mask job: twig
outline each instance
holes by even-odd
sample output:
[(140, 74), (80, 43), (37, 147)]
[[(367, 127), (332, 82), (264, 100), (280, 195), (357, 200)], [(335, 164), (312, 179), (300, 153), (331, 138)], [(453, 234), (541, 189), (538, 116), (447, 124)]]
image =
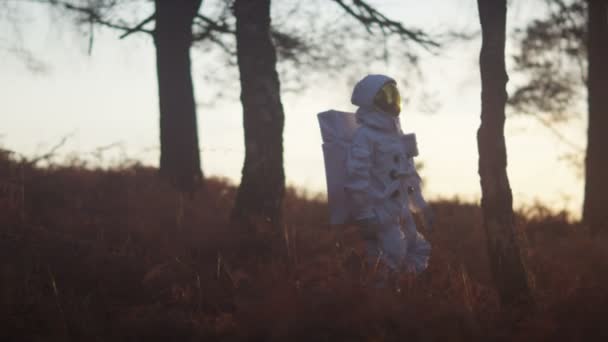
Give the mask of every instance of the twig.
[(145, 19), (137, 25), (120, 36), (119, 39), (122, 39), (135, 32), (137, 32), (142, 31), (143, 27), (144, 26), (148, 23), (155, 19), (156, 13), (154, 13)]
[(55, 299), (57, 307), (62, 319), (63, 327), (65, 331), (67, 341), (68, 340), (70, 340), (69, 332), (64, 310), (63, 310), (59, 296), (58, 289), (55, 278), (51, 270), (49, 265), (47, 263), (47, 272), (49, 276)]
[(212, 19), (208, 17), (201, 14), (197, 14), (195, 18), (199, 19), (204, 22), (207, 26), (208, 30), (217, 32), (222, 33), (232, 34), (236, 34), (236, 30), (230, 27), (225, 21), (226, 20), (220, 19), (219, 21), (215, 21)]
[(585, 150), (584, 148), (568, 139), (564, 134), (557, 129), (553, 123), (539, 115), (530, 115), (537, 119), (541, 124), (547, 128), (562, 142), (578, 153), (584, 154)]
[(130, 27), (120, 24), (109, 21), (103, 19), (99, 13), (95, 11), (92, 7), (82, 7), (63, 1), (52, 0), (50, 3), (62, 6), (67, 9), (73, 11), (82, 13), (88, 16), (88, 21), (104, 26), (115, 29), (125, 31), (126, 33), (122, 35), (125, 36), (135, 32), (141, 32), (151, 34), (153, 34), (153, 31), (144, 29), (142, 24), (137, 25), (134, 27)]
[(374, 34), (372, 28), (377, 27), (381, 32), (383, 36), (394, 35), (410, 40), (414, 41), (426, 50), (431, 51), (435, 48), (442, 46), (421, 30), (413, 30), (406, 28), (399, 22), (390, 19), (363, 0), (351, 0), (352, 4), (346, 4), (344, 0), (333, 0), (351, 16), (360, 22), (370, 34)]
[(90, 24), (89, 31), (89, 40), (88, 53), (89, 57), (92, 53), (94, 41), (94, 23), (93, 21), (89, 21), (89, 26)]
[(59, 143), (52, 147), (50, 151), (42, 155), (43, 156), (36, 157), (28, 162), (27, 163), (28, 166), (34, 166), (39, 162), (43, 160), (47, 160), (51, 158), (55, 155), (56, 151), (63, 147), (69, 138), (71, 138), (73, 134), (69, 134), (71, 135), (64, 136)]

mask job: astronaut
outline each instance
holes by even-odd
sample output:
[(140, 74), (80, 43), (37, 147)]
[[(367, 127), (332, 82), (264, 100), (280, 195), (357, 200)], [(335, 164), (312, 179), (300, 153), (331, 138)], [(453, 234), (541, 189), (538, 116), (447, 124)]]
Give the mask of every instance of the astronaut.
[(422, 235), (417, 231), (412, 212), (422, 213), (426, 227), (430, 228), (433, 218), (432, 212), (421, 194), (421, 180), (415, 168), (413, 158), (418, 154), (414, 134), (403, 134), (398, 117), (401, 111), (401, 98), (394, 79), (382, 75), (368, 75), (356, 84), (350, 102), (359, 107), (355, 115), (359, 126), (354, 133), (346, 158), (346, 178), (344, 186), (352, 217), (359, 228), (366, 243), (368, 262), (375, 265), (380, 261), (390, 270), (397, 273), (403, 271), (419, 273), (427, 268), (431, 247)]

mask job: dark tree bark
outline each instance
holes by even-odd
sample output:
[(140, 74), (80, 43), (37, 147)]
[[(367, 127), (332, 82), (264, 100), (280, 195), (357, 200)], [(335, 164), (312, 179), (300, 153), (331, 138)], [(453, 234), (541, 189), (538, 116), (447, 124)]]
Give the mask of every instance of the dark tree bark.
[(196, 111), (191, 73), (190, 49), (193, 37), (192, 32), (193, 21), (201, 4), (202, 0), (156, 0), (156, 27), (154, 33), (154, 40), (156, 48), (158, 84), (160, 107), (160, 138), (161, 142), (160, 175), (184, 192), (192, 192), (202, 180), (198, 142)]
[(508, 81), (505, 64), (506, 0), (477, 0), (483, 37), (480, 58), (480, 67), (482, 87), (482, 101), (481, 124), (477, 134), (479, 158), (479, 171), (482, 193), (482, 207), (492, 274), (502, 303), (508, 306), (529, 302), (530, 296), (526, 274), (521, 258), (516, 238), (514, 216), (512, 206), (512, 195), (506, 170), (507, 163), (506, 148), (504, 136), (505, 106), (507, 99), (506, 85)]
[(261, 220), (268, 221), (274, 226), (280, 224), (282, 200), (284, 195), (285, 181), (283, 166), (283, 142), (284, 112), (280, 97), (280, 84), (276, 68), (276, 52), (270, 34), (270, 0), (235, 0), (234, 11), (237, 23), (237, 55), (240, 74), (241, 90), (241, 99), (243, 107), (245, 144), (246, 153), (241, 182), (233, 211), (233, 218), (249, 222)]
[(588, 35), (587, 39), (588, 59), (588, 138), (585, 168), (586, 172), (585, 193), (583, 211), (583, 220), (590, 228), (593, 233), (608, 232), (608, 201), (606, 197), (608, 193), (608, 70), (608, 0), (588, 0)]

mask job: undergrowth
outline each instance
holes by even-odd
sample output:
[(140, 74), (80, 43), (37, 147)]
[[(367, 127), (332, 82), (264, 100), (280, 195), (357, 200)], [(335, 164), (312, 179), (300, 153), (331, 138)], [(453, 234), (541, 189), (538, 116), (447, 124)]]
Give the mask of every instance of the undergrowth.
[(24, 161), (15, 161), (6, 153), (0, 157), (0, 335), (2, 341), (452, 341), (491, 340), (518, 341), (575, 341), (608, 340), (608, 325), (603, 323), (608, 314), (608, 255), (602, 238), (592, 238), (582, 226), (569, 222), (567, 216), (536, 210), (517, 216), (519, 239), (536, 306), (515, 319), (512, 313), (500, 307), (490, 276), (481, 213), (477, 205), (444, 200), (432, 204), (438, 220), (432, 232), (422, 231), (433, 247), (429, 269), (417, 277), (403, 275), (393, 287), (378, 288), (367, 285), (370, 273), (363, 260), (362, 243), (353, 227), (330, 227), (327, 223), (327, 207), (323, 199), (300, 195), (295, 189), (288, 189), (284, 206), (285, 224), (280, 232), (261, 224), (246, 227), (230, 223), (229, 216), (236, 189), (224, 180), (210, 179), (193, 197), (181, 195), (159, 180), (154, 169), (136, 165), (102, 170), (73, 165), (38, 168)]

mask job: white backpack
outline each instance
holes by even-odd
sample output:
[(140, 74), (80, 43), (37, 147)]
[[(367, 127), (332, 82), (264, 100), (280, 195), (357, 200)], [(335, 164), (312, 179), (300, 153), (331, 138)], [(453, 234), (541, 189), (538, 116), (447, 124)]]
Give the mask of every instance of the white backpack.
[(343, 224), (347, 222), (350, 216), (347, 197), (344, 188), (347, 177), (346, 170), (346, 163), (348, 151), (350, 147), (353, 135), (359, 126), (356, 119), (355, 114), (331, 110), (317, 114), (318, 118), (323, 142), (322, 146), (324, 155), (327, 187), (327, 192), (330, 215), (330, 224), (334, 225)]

